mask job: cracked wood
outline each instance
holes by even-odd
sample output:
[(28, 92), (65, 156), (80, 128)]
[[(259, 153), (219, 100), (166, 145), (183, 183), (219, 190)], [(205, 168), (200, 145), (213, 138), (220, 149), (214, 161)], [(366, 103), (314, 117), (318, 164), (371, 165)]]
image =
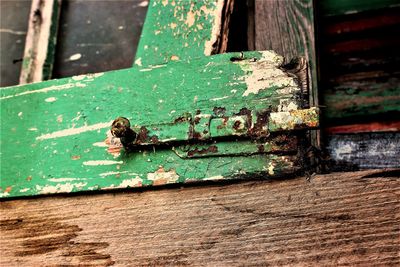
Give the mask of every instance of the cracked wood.
[(0, 222), (1, 240), (0, 265), (14, 266), (65, 265), (126, 266), (173, 265), (197, 265), (230, 266), (256, 265), (343, 266), (350, 264), (354, 266), (376, 265), (395, 266), (400, 265), (400, 230), (398, 224), (400, 217), (400, 169), (394, 170), (374, 170), (313, 176), (309, 182), (303, 177), (288, 180), (258, 181), (196, 187), (175, 188), (66, 197), (49, 197), (20, 200), (11, 200), (0, 202), (1, 218)]

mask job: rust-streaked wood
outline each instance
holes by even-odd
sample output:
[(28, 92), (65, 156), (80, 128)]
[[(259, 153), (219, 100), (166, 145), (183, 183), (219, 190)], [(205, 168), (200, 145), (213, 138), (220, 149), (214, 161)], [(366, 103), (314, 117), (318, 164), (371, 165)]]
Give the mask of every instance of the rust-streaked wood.
[(0, 203), (1, 215), (0, 227), (1, 233), (1, 248), (0, 266), (50, 266), (59, 265), (134, 266), (197, 265), (220, 266), (266, 265), (315, 266), (369, 266), (373, 265), (390, 266), (400, 265), (400, 233), (399, 229), (400, 211), (399, 195), (400, 189), (400, 170), (384, 171), (380, 170), (313, 176), (309, 182), (304, 177), (283, 181), (257, 181), (231, 184), (118, 193), (80, 196), (57, 197), (4, 201)]

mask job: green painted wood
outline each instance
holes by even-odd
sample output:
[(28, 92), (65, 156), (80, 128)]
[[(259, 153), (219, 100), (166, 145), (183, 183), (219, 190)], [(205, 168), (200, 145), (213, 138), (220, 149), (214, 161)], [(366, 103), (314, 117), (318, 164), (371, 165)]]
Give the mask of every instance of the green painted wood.
[(400, 6), (399, 0), (350, 0), (352, 1), (346, 0), (325, 0), (323, 1), (317, 1), (320, 6), (320, 11), (322, 16), (332, 16), (357, 13), (365, 11), (380, 9)]
[[(133, 187), (203, 180), (213, 180), (244, 177), (260, 173), (275, 175), (297, 171), (302, 167), (301, 158), (295, 154), (272, 154), (262, 151), (252, 155), (238, 153), (235, 157), (223, 156), (214, 156), (182, 160), (172, 148), (179, 144), (170, 143), (162, 146), (158, 145), (160, 138), (151, 139), (155, 144), (141, 147), (129, 153), (124, 152), (118, 138), (112, 137), (109, 130), (112, 120), (119, 116), (130, 118), (133, 128), (138, 128), (145, 139), (147, 130), (157, 132), (157, 126), (178, 123), (188, 114), (192, 117), (210, 113), (215, 118), (246, 114), (252, 118), (252, 132), (263, 133), (260, 122), (265, 121), (269, 113), (281, 114), (280, 119), (284, 124), (289, 113), (301, 108), (301, 91), (294, 78), (281, 69), (283, 58), (269, 51), (225, 54), (201, 58), (190, 63), (177, 62), (151, 67), (129, 69), (104, 73), (84, 75), (75, 77), (1, 89), (1, 191), (1, 197), (11, 197), (66, 192)], [(317, 121), (299, 121), (299, 126), (303, 123), (305, 127), (317, 126)], [(266, 142), (257, 138), (252, 142)], [(264, 139), (270, 136), (264, 131)], [(184, 131), (189, 136), (190, 128)]]
[(224, 27), (224, 23), (228, 20), (229, 16), (226, 12), (227, 6), (231, 6), (231, 0), (212, 0), (198, 1), (176, 0), (153, 0), (150, 1), (146, 18), (142, 31), (141, 37), (136, 54), (134, 65), (142, 66), (155, 65), (177, 60), (188, 60), (202, 56), (225, 52), (226, 44), (222, 31)]

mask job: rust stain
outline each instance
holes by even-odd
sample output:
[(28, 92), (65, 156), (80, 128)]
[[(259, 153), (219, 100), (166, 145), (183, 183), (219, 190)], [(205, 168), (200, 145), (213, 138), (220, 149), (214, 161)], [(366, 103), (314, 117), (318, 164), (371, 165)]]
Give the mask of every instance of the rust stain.
[(139, 133), (138, 134), (136, 142), (137, 144), (146, 143), (148, 140), (148, 134), (149, 132), (146, 127), (142, 126), (140, 129)]
[(150, 140), (152, 140), (150, 141), (154, 144), (158, 144), (159, 142), (159, 140), (157, 136), (155, 135), (153, 135)]
[(4, 189), (4, 193), (8, 193), (11, 192), (12, 188), (12, 186), (7, 186), (5, 190)]
[(192, 157), (196, 155), (202, 155), (216, 153), (218, 152), (218, 147), (216, 145), (212, 145), (207, 148), (199, 149), (197, 147), (194, 149), (187, 152), (187, 156), (190, 157)]
[(213, 110), (213, 114), (214, 112), (215, 116), (220, 117), (224, 116), (226, 111), (226, 108), (224, 107), (214, 107)]
[(82, 157), (79, 155), (74, 155), (70, 157), (72, 158), (70, 159), (74, 160), (78, 160)]
[(32, 176), (28, 176), (26, 179), (27, 181), (31, 181), (32, 180)]

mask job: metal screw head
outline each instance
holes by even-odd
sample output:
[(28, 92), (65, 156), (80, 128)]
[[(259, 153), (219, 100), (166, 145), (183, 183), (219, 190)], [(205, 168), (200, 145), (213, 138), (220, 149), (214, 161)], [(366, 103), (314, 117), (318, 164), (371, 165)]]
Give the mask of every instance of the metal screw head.
[(111, 134), (114, 136), (119, 138), (127, 136), (128, 133), (129, 135), (130, 126), (130, 122), (127, 118), (123, 117), (119, 117), (113, 121), (111, 128)]

